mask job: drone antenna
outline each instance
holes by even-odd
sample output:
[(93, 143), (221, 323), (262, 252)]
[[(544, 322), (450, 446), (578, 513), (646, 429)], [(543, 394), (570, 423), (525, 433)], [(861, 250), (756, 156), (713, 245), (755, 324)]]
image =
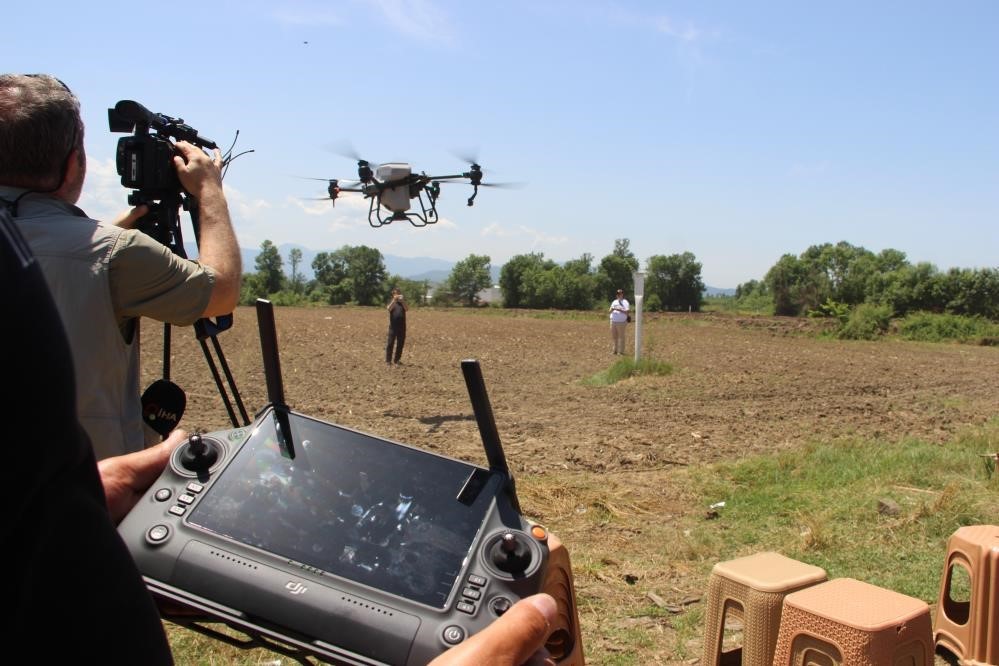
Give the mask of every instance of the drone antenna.
[(516, 492), (514, 479), (509, 469), (501, 443), (479, 363), (476, 359), (461, 360), (461, 367), (475, 416), (491, 471), (498, 472), (507, 478), (506, 491), (515, 510), (520, 514), (520, 507)]
[(296, 456), (292, 439), (289, 417), (290, 410), (285, 402), (279, 355), (277, 345), (277, 337), (272, 304), (269, 300), (257, 298), (256, 306), (260, 339), (267, 390), (268, 400), (273, 409), (277, 439), (283, 455), (291, 459)]

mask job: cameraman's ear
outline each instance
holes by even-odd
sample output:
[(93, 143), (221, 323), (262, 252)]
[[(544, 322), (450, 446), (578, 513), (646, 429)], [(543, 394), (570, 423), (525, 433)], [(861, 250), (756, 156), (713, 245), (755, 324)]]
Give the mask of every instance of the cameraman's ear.
[(143, 204), (126, 211), (112, 222), (116, 226), (129, 229), (133, 228), (139, 219), (149, 213), (149, 209), (147, 205)]

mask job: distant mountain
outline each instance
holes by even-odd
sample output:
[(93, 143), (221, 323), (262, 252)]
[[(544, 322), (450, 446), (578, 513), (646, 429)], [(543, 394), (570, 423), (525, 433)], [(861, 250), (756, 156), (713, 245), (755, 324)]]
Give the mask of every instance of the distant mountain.
[(705, 286), (705, 296), (734, 296), (737, 291), (733, 288), (718, 288), (709, 286)]

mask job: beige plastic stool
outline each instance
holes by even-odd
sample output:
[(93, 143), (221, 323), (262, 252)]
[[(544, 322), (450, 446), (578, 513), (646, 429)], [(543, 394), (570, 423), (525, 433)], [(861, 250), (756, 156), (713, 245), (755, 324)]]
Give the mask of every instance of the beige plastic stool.
[(745, 557), (718, 563), (714, 566), (710, 577), (705, 625), (704, 648), (701, 662), (702, 666), (719, 666), (727, 661), (726, 657), (736, 651), (722, 652), (723, 633), (727, 617), (731, 614), (742, 618), (744, 626), (741, 663), (747, 666), (771, 666), (780, 620), (782, 601), (787, 594), (826, 580), (826, 572), (822, 568), (797, 561), (774, 552), (764, 552)]
[(934, 655), (929, 607), (925, 602), (899, 593), (849, 578), (839, 578), (790, 594), (785, 598), (779, 634), (773, 664), (784, 666), (933, 666)]
[[(951, 652), (962, 666), (999, 666), (999, 526), (981, 525), (960, 528), (949, 539), (934, 626), (934, 639), (937, 645)], [(963, 567), (970, 581), (969, 599), (955, 600), (952, 588), (955, 567)]]

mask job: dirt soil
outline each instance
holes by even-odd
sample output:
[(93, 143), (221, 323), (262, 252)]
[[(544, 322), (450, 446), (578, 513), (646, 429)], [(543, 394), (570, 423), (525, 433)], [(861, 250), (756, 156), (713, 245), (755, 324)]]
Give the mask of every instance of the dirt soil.
[[(391, 368), (383, 362), (387, 314), (375, 308), (277, 308), (276, 317), (286, 400), (296, 411), (423, 448), (474, 461), (481, 461), (482, 451), (459, 365), (461, 358), (479, 359), (502, 440), (514, 471), (544, 474), (565, 470), (597, 472), (717, 461), (796, 446), (808, 441), (855, 436), (897, 439), (910, 436), (943, 443), (964, 425), (982, 422), (999, 411), (999, 349), (964, 345), (837, 341), (804, 336), (809, 321), (700, 315), (666, 315), (644, 321), (645, 356), (671, 363), (675, 371), (666, 377), (641, 377), (607, 387), (588, 387), (581, 382), (613, 364), (607, 323), (595, 315), (592, 320), (542, 318), (526, 313), (510, 316), (455, 310), (411, 309), (403, 364)], [(205, 361), (188, 329), (173, 330), (172, 378), (187, 392), (189, 404), (182, 426), (209, 430), (231, 427)], [(239, 308), (234, 327), (218, 337), (250, 415), (267, 402), (254, 309)], [(152, 322), (144, 322), (144, 385), (161, 373), (160, 329)]]
[[(381, 308), (277, 308), (275, 312), (287, 403), (298, 412), (482, 465), (486, 463), (458, 362), (466, 357), (479, 359), (501, 438), (514, 473), (531, 479), (525, 510), (564, 537), (575, 562), (599, 557), (599, 535), (576, 530), (566, 514), (542, 504), (537, 487), (606, 479), (607, 491), (637, 498), (668, 485), (671, 472), (684, 467), (796, 447), (811, 441), (858, 437), (895, 441), (909, 436), (944, 443), (967, 425), (979, 424), (999, 413), (999, 348), (949, 344), (838, 341), (807, 335), (816, 324), (802, 320), (704, 315), (655, 315), (644, 320), (644, 356), (669, 362), (675, 370), (667, 376), (633, 378), (610, 386), (588, 386), (582, 382), (612, 365), (608, 324), (602, 315), (568, 317), (543, 313), (411, 308), (402, 366), (387, 366), (383, 357), (388, 314)], [(189, 402), (182, 426), (211, 430), (231, 427), (205, 362), (189, 330), (173, 330), (172, 378), (186, 390)], [(233, 329), (218, 336), (250, 415), (267, 402), (254, 309), (239, 308)], [(576, 582), (584, 631), (596, 637), (586, 647), (599, 663), (629, 649), (606, 638), (588, 599), (616, 593), (580, 566)], [(143, 322), (144, 386), (159, 376), (161, 368), (161, 335), (157, 323)], [(678, 515), (694, 509), (673, 496), (656, 510)], [(696, 594), (702, 581), (673, 582), (677, 596)], [(695, 644), (681, 660), (660, 653), (655, 663), (686, 663), (699, 654)], [(619, 553), (622, 569), (627, 569), (627, 552)]]

